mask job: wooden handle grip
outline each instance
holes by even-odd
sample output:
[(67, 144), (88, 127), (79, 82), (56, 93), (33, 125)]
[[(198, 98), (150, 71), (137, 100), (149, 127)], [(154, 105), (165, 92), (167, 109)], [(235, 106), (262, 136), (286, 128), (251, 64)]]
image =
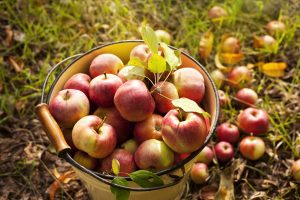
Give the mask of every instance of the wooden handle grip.
[(51, 114), (49, 110), (48, 105), (45, 103), (41, 103), (35, 107), (35, 111), (42, 125), (44, 130), (46, 133), (48, 137), (54, 145), (56, 150), (58, 153), (58, 154), (63, 151), (68, 149), (68, 150), (72, 149), (70, 147), (65, 140), (64, 136), (58, 124)]

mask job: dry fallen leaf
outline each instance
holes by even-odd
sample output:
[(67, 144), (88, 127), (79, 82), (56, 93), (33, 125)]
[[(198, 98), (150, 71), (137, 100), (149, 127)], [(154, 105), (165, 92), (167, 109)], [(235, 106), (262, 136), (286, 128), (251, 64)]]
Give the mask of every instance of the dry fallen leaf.
[(284, 70), (285, 70), (287, 66), (286, 63), (282, 62), (269, 62), (271, 63), (266, 63), (261, 65), (260, 68), (261, 71), (266, 75), (273, 77), (278, 77), (276, 78), (284, 76)]
[(8, 47), (11, 46), (13, 37), (13, 32), (10, 26), (6, 26), (5, 28), (5, 32), (6, 36), (5, 35), (4, 45)]
[(10, 64), (18, 74), (20, 72), (23, 70), (24, 65), (23, 61), (19, 60), (18, 60), (15, 58), (11, 56), (8, 58)]
[(215, 64), (217, 68), (224, 72), (230, 72), (232, 69), (231, 65), (230, 67), (228, 67), (223, 65), (220, 61), (219, 54), (216, 54), (215, 57), (214, 62), (215, 60)]
[(199, 47), (199, 54), (201, 58), (206, 59), (208, 58), (212, 50), (213, 44), (214, 35), (213, 34), (211, 31), (208, 31), (204, 33), (200, 40)]
[(242, 60), (243, 60), (244, 56), (244, 54), (242, 53), (221, 53), (220, 56), (221, 63), (222, 62), (226, 64), (232, 65), (236, 64)]

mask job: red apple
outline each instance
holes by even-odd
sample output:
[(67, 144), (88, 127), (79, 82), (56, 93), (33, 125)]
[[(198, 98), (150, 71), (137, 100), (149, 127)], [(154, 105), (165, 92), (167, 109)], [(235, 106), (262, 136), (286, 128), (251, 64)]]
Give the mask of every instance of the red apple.
[(295, 161), (294, 161), (291, 168), (292, 174), (294, 178), (296, 181), (300, 181), (300, 159), (299, 159)]
[(102, 172), (112, 173), (112, 163), (113, 159), (115, 159), (119, 162), (120, 170), (118, 176), (128, 176), (128, 174), (136, 170), (136, 166), (135, 164), (133, 154), (128, 151), (124, 149), (115, 149), (114, 152), (107, 157), (102, 160), (100, 164), (99, 170)]
[(228, 95), (227, 94), (226, 95), (224, 91), (220, 90), (218, 90), (219, 99), (220, 105), (220, 106), (224, 106), (229, 104), (231, 100), (230, 99)]
[(129, 80), (122, 85), (120, 86), (115, 95), (114, 100), (115, 105), (122, 117), (129, 121), (133, 121), (135, 122), (142, 121), (151, 116), (154, 111), (155, 105), (155, 103), (151, 95), (146, 86), (142, 81), (138, 80)]
[(122, 143), (131, 137), (132, 137), (132, 133), (134, 126), (134, 124), (124, 119), (119, 112), (115, 107), (106, 108), (98, 107), (94, 113), (93, 114), (99, 117), (103, 120), (105, 119), (105, 123), (106, 123), (114, 127), (115, 131), (117, 135), (117, 143), (120, 144)]
[(141, 169), (144, 169), (154, 171), (159, 171), (165, 169), (166, 169), (172, 165), (174, 161), (174, 152), (162, 141), (154, 139), (150, 139), (143, 142), (137, 149), (134, 155), (135, 162), (137, 166)]
[(235, 67), (230, 73), (229, 71), (228, 78), (229, 84), (234, 87), (238, 87), (239, 88), (249, 85), (252, 79), (252, 74), (250, 70), (247, 67), (243, 66), (238, 66), (240, 67)]
[(123, 83), (121, 79), (117, 76), (113, 74), (108, 74), (104, 73), (104, 74), (98, 76), (93, 79), (90, 83), (89, 94), (90, 98), (96, 105), (104, 107), (112, 107), (114, 104), (114, 96), (117, 90)]
[(89, 87), (91, 79), (87, 74), (82, 73), (78, 73), (74, 75), (65, 83), (63, 89), (76, 89), (82, 91), (88, 98), (89, 96)]
[(224, 141), (220, 141), (222, 142), (217, 143), (214, 148), (215, 148), (215, 153), (218, 161), (221, 162), (226, 162), (232, 159), (234, 155), (234, 150), (233, 146), (229, 143)]
[(221, 52), (224, 53), (231, 53), (233, 54), (240, 53), (240, 49), (241, 49), (240, 45), (240, 41), (235, 37), (233, 37), (231, 36), (226, 38), (222, 41), (221, 46)]
[(283, 33), (284, 32), (286, 28), (284, 23), (283, 22), (274, 20), (275, 21), (270, 21), (267, 25), (266, 27), (267, 31), (270, 35), (274, 35), (279, 33)]
[(214, 154), (211, 148), (207, 146), (205, 146), (201, 152), (196, 156), (196, 160), (194, 161), (204, 163), (208, 165), (212, 162), (214, 155)]
[(218, 141), (224, 141), (228, 142), (232, 144), (235, 144), (239, 139), (240, 133), (237, 126), (234, 125), (229, 123), (230, 122), (226, 122), (221, 124), (217, 127), (217, 133)]
[(106, 53), (104, 54), (99, 55), (95, 58), (94, 58), (90, 66), (89, 71), (91, 77), (93, 78), (104, 73), (117, 74), (118, 72), (124, 65), (121, 59), (113, 54)]
[(88, 169), (94, 170), (97, 165), (97, 159), (89, 156), (88, 154), (82, 151), (77, 151), (74, 156), (73, 159), (78, 163)]
[(133, 131), (134, 137), (139, 144), (149, 139), (153, 139), (162, 140), (162, 136), (161, 129), (163, 117), (157, 114), (152, 114), (152, 115), (143, 121), (139, 122), (136, 123)]
[(252, 108), (250, 107), (240, 112), (237, 119), (238, 127), (243, 131), (250, 134), (251, 133), (255, 135), (262, 134), (267, 132), (269, 127), (269, 120), (267, 112), (261, 109)]
[(215, 6), (211, 8), (208, 12), (208, 16), (210, 19), (214, 19), (223, 17), (227, 17), (228, 15), (227, 11), (222, 8), (223, 7), (217, 6)]
[(202, 146), (208, 134), (207, 126), (203, 117), (194, 113), (187, 113), (181, 112), (181, 114), (178, 110), (174, 109), (167, 113), (163, 119), (162, 126), (162, 135), (163, 139), (168, 146), (174, 151), (178, 153), (190, 153), (200, 148), (201, 144)]
[(165, 81), (163, 82), (159, 82), (154, 86), (151, 88), (152, 94), (154, 98), (156, 104), (156, 108), (158, 112), (165, 114), (166, 113), (172, 109), (174, 109), (174, 107), (172, 103), (172, 100), (177, 99), (179, 98), (177, 90), (175, 86), (171, 82)]
[(189, 154), (191, 153), (186, 153), (180, 154), (175, 152), (174, 155), (174, 165), (175, 165), (182, 161), (191, 155)]
[(214, 82), (217, 87), (217, 88), (221, 88), (222, 85), (224, 80), (226, 79), (225, 76), (222, 71), (218, 70), (213, 70), (215, 71), (212, 71), (210, 75)]
[(257, 93), (253, 90), (249, 88), (244, 88), (240, 89), (236, 94), (236, 97), (241, 104), (242, 102), (242, 104), (250, 106), (255, 104), (258, 98), (258, 97)]
[(149, 48), (146, 44), (142, 44), (138, 45), (131, 50), (130, 54), (130, 58), (135, 57), (139, 58), (141, 61), (146, 63), (148, 59), (151, 54), (151, 52)]
[(263, 156), (265, 151), (265, 145), (264, 141), (260, 138), (255, 136), (245, 136), (241, 141), (239, 145), (239, 150), (244, 157), (250, 160), (257, 160)]
[(133, 154), (134, 154), (138, 146), (138, 144), (135, 139), (130, 139), (121, 144), (120, 148), (124, 149), (128, 151)]
[(167, 44), (170, 44), (171, 39), (171, 35), (167, 32), (163, 30), (157, 30), (156, 29), (155, 34), (159, 42), (163, 42)]
[(174, 74), (173, 80), (174, 84), (177, 89), (180, 98), (181, 97), (185, 97), (195, 101), (195, 102), (200, 103), (202, 100), (204, 96), (205, 92), (205, 88), (204, 79), (201, 73), (197, 70), (193, 68), (182, 68), (175, 71)]
[(194, 163), (191, 168), (190, 176), (193, 182), (197, 184), (201, 184), (205, 183), (209, 176), (209, 171), (207, 165), (204, 163)]
[(73, 142), (77, 149), (81, 150), (87, 153), (92, 157), (97, 158), (103, 158), (107, 156), (112, 153), (116, 146), (117, 141), (117, 137), (114, 128), (110, 125), (105, 123), (98, 117), (94, 115), (90, 115), (82, 118), (74, 125), (72, 132), (72, 136)]
[(78, 90), (72, 89), (66, 89), (58, 92), (56, 96), (52, 99), (50, 103), (49, 108), (50, 111), (53, 116), (62, 127), (69, 128), (73, 127), (74, 124), (81, 118), (89, 114), (90, 107), (89, 100), (86, 95), (82, 92)]

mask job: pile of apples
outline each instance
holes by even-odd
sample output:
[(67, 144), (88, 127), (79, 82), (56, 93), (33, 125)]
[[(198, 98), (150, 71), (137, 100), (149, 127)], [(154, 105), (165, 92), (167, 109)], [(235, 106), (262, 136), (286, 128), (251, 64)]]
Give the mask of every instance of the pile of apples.
[[(118, 175), (125, 176), (138, 169), (144, 169), (152, 171), (159, 171), (170, 167), (187, 157), (190, 153), (200, 148), (203, 144), (209, 132), (209, 119), (200, 114), (192, 112), (185, 112), (172, 104), (172, 100), (186, 98), (201, 105), (205, 92), (204, 78), (198, 70), (187, 67), (160, 74), (165, 77), (160, 81), (154, 81), (157, 76), (144, 68), (137, 68), (145, 73), (145, 77), (131, 72), (135, 66), (124, 65), (122, 60), (114, 54), (104, 53), (94, 58), (90, 65), (88, 74), (80, 73), (73, 75), (51, 101), (49, 107), (51, 113), (62, 128), (67, 142), (75, 152), (73, 158), (84, 167), (103, 173), (112, 173), (112, 161), (117, 159), (120, 170)], [(146, 44), (139, 44), (130, 53), (130, 59), (137, 58), (145, 64), (152, 54)]]

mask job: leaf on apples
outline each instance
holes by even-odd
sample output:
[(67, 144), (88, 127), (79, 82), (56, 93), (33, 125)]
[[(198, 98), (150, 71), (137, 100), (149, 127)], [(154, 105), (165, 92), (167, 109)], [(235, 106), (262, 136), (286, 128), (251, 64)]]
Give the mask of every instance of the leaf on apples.
[[(111, 185), (110, 189), (112, 193), (116, 196), (116, 200), (128, 200), (130, 193), (130, 191), (128, 190), (124, 190), (126, 189), (119, 188), (112, 186)], [(126, 179), (122, 177), (115, 177), (112, 181), (112, 183), (122, 186), (128, 186), (128, 183)]]
[(141, 29), (141, 34), (142, 38), (144, 41), (146, 43), (153, 54), (157, 54), (158, 52), (158, 42), (159, 42), (156, 35), (154, 31), (151, 27), (147, 26), (143, 26)]
[(164, 185), (164, 183), (162, 179), (160, 177), (153, 173), (149, 171), (145, 170), (140, 170), (133, 172), (129, 174), (130, 178), (136, 183), (142, 187), (155, 187)]
[(161, 48), (163, 49), (164, 57), (166, 61), (170, 67), (170, 70), (176, 69), (176, 67), (178, 67), (181, 63), (180, 57), (179, 57), (181, 53), (179, 50), (175, 51), (170, 48), (166, 43), (160, 43)]
[(118, 160), (117, 159), (113, 159), (112, 162), (112, 170), (115, 175), (118, 175), (120, 171), (120, 164)]
[(150, 58), (148, 60), (148, 70), (149, 70), (154, 73), (163, 73), (166, 69), (166, 63), (165, 59), (161, 56), (157, 54), (152, 54)]
[(180, 108), (185, 112), (192, 112), (204, 115), (206, 117), (210, 117), (210, 114), (206, 112), (201, 108), (199, 106), (196, 102), (190, 99), (186, 98), (180, 98), (178, 99), (172, 100), (172, 103), (175, 107)]
[(127, 64), (127, 65), (134, 66), (138, 67), (145, 68), (146, 64), (146, 63), (141, 60), (140, 58), (136, 57), (131, 57), (128, 63)]

